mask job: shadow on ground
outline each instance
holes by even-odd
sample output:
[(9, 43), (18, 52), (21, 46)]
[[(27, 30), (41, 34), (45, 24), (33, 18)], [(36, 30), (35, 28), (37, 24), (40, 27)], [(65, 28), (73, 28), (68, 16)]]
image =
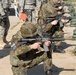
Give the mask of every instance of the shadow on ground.
[[(0, 50), (0, 58), (2, 58), (10, 54), (10, 50), (11, 50), (10, 46), (7, 45), (5, 45), (4, 48), (2, 50)], [(67, 44), (68, 43), (62, 42), (62, 45), (61, 46), (62, 46), (62, 50), (66, 49), (67, 48), (71, 46), (74, 46), (75, 45)], [(76, 46), (76, 45), (75, 46)], [(53, 47), (52, 48), (53, 48)]]
[(62, 42), (61, 46), (62, 46), (63, 49), (65, 49), (71, 46), (76, 46), (76, 44), (67, 44), (66, 42)]
[[(28, 75), (45, 75), (45, 73), (43, 69), (43, 64), (41, 64), (33, 68), (28, 70)], [(59, 75), (61, 71), (76, 71), (73, 69), (68, 69), (60, 68), (54, 65), (53, 65), (52, 69), (53, 75)]]
[(74, 69), (67, 69), (58, 67), (54, 65), (53, 66), (52, 71), (53, 69), (53, 75), (59, 75), (61, 73), (59, 72), (65, 71), (69, 71), (67, 72), (74, 71), (76, 70)]
[(6, 45), (5, 45), (3, 49), (0, 50), (0, 59), (10, 54), (10, 50), (11, 50), (10, 46)]
[[(69, 47), (74, 46), (76, 46), (76, 44), (67, 44), (66, 42), (62, 42), (60, 46), (58, 47), (60, 50), (64, 50)], [(51, 46), (53, 50), (55, 49), (55, 45), (56, 44), (52, 43), (52, 46)]]

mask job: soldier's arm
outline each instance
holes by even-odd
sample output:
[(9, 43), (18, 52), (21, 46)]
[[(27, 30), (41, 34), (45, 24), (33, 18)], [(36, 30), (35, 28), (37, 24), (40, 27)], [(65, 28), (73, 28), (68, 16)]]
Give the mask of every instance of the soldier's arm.
[(15, 53), (16, 55), (20, 55), (26, 53), (31, 50), (31, 47), (28, 45), (23, 45), (19, 47), (15, 50)]
[(25, 44), (21, 46), (20, 46), (15, 50), (15, 54), (18, 55), (20, 55), (26, 53), (31, 50), (35, 50), (39, 48), (41, 43), (39, 42), (34, 43), (29, 45), (26, 44), (25, 46)]

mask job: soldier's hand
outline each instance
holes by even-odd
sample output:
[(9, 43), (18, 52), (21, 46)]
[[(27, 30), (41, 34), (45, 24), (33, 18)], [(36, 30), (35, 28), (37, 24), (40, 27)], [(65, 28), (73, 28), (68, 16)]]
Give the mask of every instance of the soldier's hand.
[(62, 15), (62, 12), (58, 11), (58, 14), (61, 15)]
[(38, 46), (39, 48), (41, 44), (42, 43), (39, 42), (35, 43), (31, 45), (30, 46), (31, 49), (38, 49)]
[(47, 41), (43, 43), (47, 46), (50, 46), (51, 42), (49, 41)]
[(59, 20), (55, 20), (50, 23), (53, 25), (57, 25), (58, 21)]
[(60, 10), (64, 7), (61, 6), (59, 6), (58, 9)]
[(69, 21), (68, 19), (61, 19), (62, 23), (65, 23)]

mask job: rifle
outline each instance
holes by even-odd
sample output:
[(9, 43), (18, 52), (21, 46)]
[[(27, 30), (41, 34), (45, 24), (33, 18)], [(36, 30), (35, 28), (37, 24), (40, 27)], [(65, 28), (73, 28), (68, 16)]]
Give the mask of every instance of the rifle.
[[(61, 38), (57, 37), (59, 38), (54, 37), (48, 38), (50, 37), (39, 37), (37, 38), (30, 38), (32, 39), (28, 38), (26, 39), (20, 38), (19, 37), (18, 42), (21, 44), (34, 41), (38, 41), (42, 43), (43, 43), (47, 40), (52, 42), (56, 41), (60, 41), (71, 40), (76, 41), (75, 39), (69, 39)], [(49, 51), (48, 47), (45, 45), (43, 45), (44, 49), (45, 52)]]
[(20, 46), (24, 44), (31, 44), (38, 41), (39, 43), (40, 41), (43, 45), (44, 49), (45, 52), (49, 51), (48, 47), (47, 46), (43, 44), (46, 40), (51, 41), (51, 42), (58, 41), (71, 40), (76, 41), (76, 39), (68, 39), (57, 37), (49, 37), (52, 35), (49, 33), (50, 34), (46, 33), (41, 34), (44, 36), (42, 38), (41, 36), (34, 38), (18, 38), (18, 45), (15, 45), (17, 44), (12, 41), (11, 40), (12, 45), (11, 48), (14, 50), (16, 50), (18, 46)]
[(52, 22), (52, 21), (57, 19), (58, 20), (60, 21), (60, 19), (67, 19), (71, 20), (72, 18), (73, 17), (68, 17), (64, 16), (60, 17), (62, 16), (57, 16), (55, 17), (50, 18), (52, 17), (50, 17), (46, 19), (46, 23), (48, 23)]
[(61, 5), (62, 7), (63, 8), (59, 10), (57, 10), (62, 12), (65, 13), (63, 7), (64, 9), (64, 5), (65, 6), (71, 7), (70, 6), (74, 7), (73, 3), (70, 1), (66, 2), (62, 2), (62, 0), (60, 0), (60, 3), (57, 3), (53, 6), (56, 8), (60, 7)]
[(45, 19), (47, 20), (45, 22), (46, 24), (52, 22), (54, 20), (58, 20), (60, 23), (61, 19), (68, 19), (69, 21), (72, 20), (72, 17), (69, 17), (58, 15), (55, 17), (50, 18), (50, 17)]
[(27, 39), (19, 38), (18, 42), (21, 43), (25, 43), (35, 41), (39, 41), (43, 43), (44, 42), (47, 40), (54, 42), (55, 41), (62, 41), (69, 40), (76, 41), (76, 40), (71, 38), (67, 39), (68, 38), (64, 38), (56, 37), (58, 38), (54, 37), (50, 38), (46, 37), (48, 38), (44, 37), (38, 37), (40, 38), (35, 38)]

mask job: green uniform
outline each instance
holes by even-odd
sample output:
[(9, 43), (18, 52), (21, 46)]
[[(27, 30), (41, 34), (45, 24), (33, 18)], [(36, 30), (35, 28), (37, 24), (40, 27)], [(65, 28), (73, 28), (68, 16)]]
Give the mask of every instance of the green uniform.
[[(18, 39), (19, 38), (25, 38), (29, 36), (29, 37), (34, 36), (30, 33), (32, 32), (36, 32), (35, 27), (36, 26), (32, 26), (34, 25), (30, 23), (26, 23), (25, 24), (24, 23), (20, 29), (20, 31), (18, 31), (14, 36), (13, 34), (12, 42), (13, 42), (15, 42), (17, 47), (16, 49), (14, 45), (13, 47), (13, 43), (12, 43), (11, 48), (12, 46), (10, 54), (10, 62), (12, 66), (13, 75), (27, 75), (27, 71), (28, 69), (33, 67), (37, 65), (41, 62), (44, 61), (44, 70), (46, 71), (51, 69), (51, 65), (50, 65), (52, 60), (49, 58), (51, 58), (50, 54), (48, 58), (47, 55), (48, 54), (51, 52), (46, 53), (45, 51), (41, 51), (42, 48), (40, 46), (38, 49), (34, 50), (30, 48), (31, 43), (32, 43), (34, 42), (28, 43), (28, 42), (24, 44), (20, 45), (19, 46)], [(26, 24), (29, 26), (27, 28)], [(31, 28), (32, 30), (33, 31), (30, 30)], [(27, 35), (24, 34), (27, 33)]]
[[(59, 21), (56, 26), (55, 24), (54, 26), (52, 25), (51, 24), (52, 21), (50, 21), (47, 23), (46, 24), (46, 19), (49, 18), (55, 18), (58, 14), (59, 9), (54, 7), (54, 3), (55, 4), (59, 1), (57, 0), (49, 0), (49, 2), (43, 5), (39, 13), (39, 21), (38, 19), (39, 24), (42, 28), (43, 32), (47, 32), (50, 33), (51, 36), (58, 37), (63, 37), (63, 29), (62, 31), (63, 27), (63, 25), (61, 28)], [(60, 46), (61, 45), (61, 41), (56, 41), (55, 44), (56, 47)], [(55, 49), (56, 49), (57, 48), (55, 48)]]
[[(51, 3), (47, 3), (43, 5), (42, 6), (38, 14), (38, 26), (39, 24), (42, 29), (42, 32), (45, 33), (46, 33), (50, 34), (50, 38), (53, 34), (53, 31), (52, 31), (55, 26), (52, 25), (51, 22), (48, 22), (47, 24), (46, 19), (48, 18), (52, 18), (56, 17), (57, 13), (55, 8), (51, 5), (49, 4)], [(51, 57), (50, 59), (52, 60), (52, 59), (52, 51), (50, 55)], [(51, 64), (50, 65), (52, 66), (52, 62), (51, 60)], [(46, 75), (50, 75), (52, 74), (48, 74)], [(52, 67), (50, 68), (52, 69)]]
[(38, 16), (39, 18), (38, 23), (42, 28), (43, 32), (48, 32), (49, 31), (51, 33), (52, 28), (56, 26), (51, 25), (51, 21), (47, 23), (47, 21), (46, 23), (47, 18), (55, 18), (57, 15), (56, 9), (51, 5), (49, 4), (51, 3), (48, 3), (44, 4), (39, 12)]
[[(59, 22), (59, 29), (55, 32), (54, 36), (57, 37), (63, 37), (64, 39), (64, 34), (63, 29), (64, 25), (64, 23), (62, 27)], [(62, 48), (61, 49), (59, 48), (62, 42), (63, 41), (55, 41), (54, 43), (56, 48), (53, 50), (56, 51), (58, 50), (60, 52), (65, 52), (61, 50)], [(63, 10), (63, 8), (61, 9)], [(59, 11), (58, 9), (57, 11)], [(63, 13), (63, 11), (61, 12)], [(56, 9), (57, 9), (57, 8), (56, 7)], [(61, 14), (61, 16), (62, 16), (62, 15)]]

